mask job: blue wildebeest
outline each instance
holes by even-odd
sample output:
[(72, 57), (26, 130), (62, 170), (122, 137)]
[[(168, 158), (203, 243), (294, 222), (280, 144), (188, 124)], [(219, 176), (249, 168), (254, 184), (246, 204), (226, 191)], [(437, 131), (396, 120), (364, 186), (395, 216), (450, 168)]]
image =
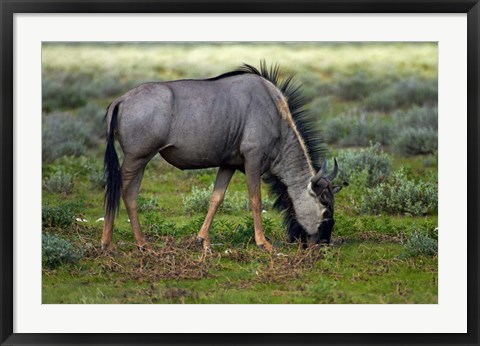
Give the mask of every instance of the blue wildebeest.
[[(278, 65), (268, 68), (262, 61), (260, 71), (249, 65), (213, 78), (202, 80), (182, 80), (143, 84), (129, 91), (111, 103), (107, 111), (107, 144), (104, 163), (107, 180), (105, 196), (105, 219), (101, 246), (106, 249), (111, 243), (114, 216), (122, 196), (130, 219), (137, 246), (142, 248), (147, 244), (141, 232), (137, 211), (137, 196), (146, 164), (158, 153), (169, 163), (181, 169), (192, 169), (219, 167), (207, 215), (197, 236), (206, 250), (210, 248), (208, 232), (215, 214), (224, 197), (229, 180), (237, 169), (246, 175), (249, 199), (254, 221), (254, 237), (257, 245), (271, 252), (272, 246), (266, 239), (262, 228), (261, 213), (261, 176), (277, 196), (275, 207), (284, 212), (284, 219), (290, 241), (300, 240), (304, 243), (329, 243), (334, 223), (334, 194), (342, 188), (331, 184), (338, 170), (336, 159), (333, 171), (327, 175), (325, 162), (320, 166), (325, 151), (318, 134), (314, 129), (313, 123), (306, 115), (299, 87), (292, 84), (292, 75), (280, 82)], [(115, 136), (118, 140), (124, 153), (124, 160), (121, 168), (114, 146)]]

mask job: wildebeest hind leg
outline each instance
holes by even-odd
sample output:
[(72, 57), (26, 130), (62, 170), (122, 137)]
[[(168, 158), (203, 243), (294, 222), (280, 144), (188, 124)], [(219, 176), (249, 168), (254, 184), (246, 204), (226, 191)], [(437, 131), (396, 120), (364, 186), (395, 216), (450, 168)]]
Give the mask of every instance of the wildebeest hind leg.
[(130, 221), (135, 240), (138, 247), (143, 250), (146, 244), (146, 242), (141, 231), (137, 210), (137, 198), (144, 172), (145, 166), (151, 158), (133, 158), (127, 155), (122, 166), (122, 196)]
[(211, 197), (209, 209), (207, 215), (203, 224), (196, 238), (203, 243), (204, 250), (209, 251), (210, 249), (210, 243), (208, 239), (208, 232), (214, 217), (218, 209), (224, 198), (225, 192), (230, 181), (235, 171), (236, 170), (230, 168), (220, 167), (217, 174), (213, 192)]

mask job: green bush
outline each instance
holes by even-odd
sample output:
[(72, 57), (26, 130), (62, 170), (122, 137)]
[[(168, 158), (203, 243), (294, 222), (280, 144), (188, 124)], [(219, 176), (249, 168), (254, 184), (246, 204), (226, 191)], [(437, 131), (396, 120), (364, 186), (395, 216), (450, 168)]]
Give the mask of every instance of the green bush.
[(74, 73), (61, 71), (44, 71), (42, 78), (42, 110), (48, 112), (59, 110), (76, 108), (85, 105), (91, 94), (91, 91), (89, 87), (91, 83), (91, 78), (85, 74)]
[(190, 213), (200, 212), (204, 213), (208, 211), (211, 195), (213, 190), (213, 186), (209, 189), (203, 188), (201, 189), (196, 186), (193, 186), (190, 194), (182, 197), (183, 203), (184, 208), (186, 212), (192, 212)]
[(404, 244), (404, 250), (403, 257), (427, 256), (436, 256), (438, 252), (438, 241), (435, 239), (430, 237), (427, 233), (416, 231), (414, 231), (409, 237), (407, 241)]
[(145, 215), (145, 225), (148, 232), (153, 234), (157, 236), (179, 236), (179, 230), (174, 223), (166, 221), (160, 213), (156, 212), (147, 212)]
[[(185, 211), (191, 213), (201, 212), (205, 214), (208, 210), (210, 205), (210, 201), (213, 189), (213, 184), (208, 188), (199, 189), (197, 186), (193, 186), (190, 194), (183, 197), (183, 203)], [(233, 193), (227, 193), (223, 201), (218, 210), (224, 213), (231, 213), (239, 211), (248, 210), (248, 200), (244, 195), (237, 192)]]
[(50, 234), (42, 234), (42, 262), (43, 266), (49, 269), (54, 269), (63, 264), (75, 263), (79, 261), (83, 255), (82, 251), (80, 249), (76, 249), (72, 244), (72, 243), (58, 236)]
[(159, 208), (158, 199), (157, 197), (153, 196), (149, 198), (146, 198), (140, 195), (138, 197), (138, 210), (142, 212), (152, 211), (155, 210)]
[(399, 130), (398, 136), (394, 142), (395, 149), (404, 155), (432, 154), (435, 153), (438, 147), (438, 108), (420, 107), (414, 107), (404, 112), (396, 112), (395, 117)]
[(112, 73), (109, 71), (94, 71), (82, 72), (78, 69), (67, 71), (61, 68), (57, 69), (50, 68), (43, 70), (42, 81), (42, 109), (47, 112), (77, 108), (82, 107), (93, 100), (111, 98), (144, 82), (146, 77), (140, 78), (129, 73), (128, 78), (117, 73)]
[(323, 96), (321, 97), (317, 97), (312, 100), (308, 105), (308, 111), (314, 119), (325, 119), (325, 117), (333, 114), (333, 97), (329, 96)]
[(47, 163), (63, 156), (80, 156), (84, 154), (86, 150), (86, 145), (89, 135), (89, 129), (83, 124), (67, 113), (52, 113), (43, 117), (42, 132), (42, 161)]
[(301, 86), (302, 96), (307, 103), (312, 101), (319, 96), (328, 94), (331, 90), (330, 86), (319, 78), (313, 74), (298, 74), (296, 80), (298, 81), (297, 85)]
[(73, 176), (60, 170), (45, 180), (44, 185), (47, 190), (53, 193), (58, 193), (64, 195), (68, 195), (73, 191), (74, 183)]
[(394, 113), (394, 117), (395, 121), (400, 127), (405, 128), (425, 128), (438, 129), (438, 107), (421, 107), (415, 106), (405, 111), (398, 111)]
[[(225, 244), (244, 245), (255, 243), (254, 236), (254, 225), (253, 218), (249, 215), (244, 218), (242, 222), (236, 223), (226, 220), (214, 220), (212, 228), (212, 236), (215, 241)], [(285, 229), (281, 225), (277, 223), (272, 219), (263, 215), (262, 220), (263, 229), (268, 238), (276, 231)]]
[(390, 176), (392, 163), (390, 156), (383, 152), (382, 147), (378, 143), (374, 145), (370, 144), (370, 147), (358, 151), (348, 150), (340, 152), (338, 156), (339, 170), (339, 174), (337, 178), (339, 181), (349, 183), (352, 176), (360, 174), (362, 172), (366, 172), (365, 183), (370, 187), (375, 186), (386, 180)]
[(392, 88), (387, 88), (383, 90), (372, 94), (367, 97), (363, 102), (366, 109), (371, 111), (375, 110), (376, 111), (380, 111), (384, 112), (389, 111), (398, 107), (399, 106), (396, 99), (396, 90)]
[(379, 214), (383, 213), (394, 214), (419, 215), (424, 215), (437, 212), (438, 203), (438, 195), (437, 184), (433, 182), (414, 181), (407, 178), (403, 170), (394, 173), (388, 181), (382, 183), (375, 187), (368, 189), (362, 194), (359, 205), (360, 211), (373, 214)]
[(400, 132), (398, 137), (395, 141), (394, 144), (395, 149), (399, 151), (401, 154), (409, 156), (412, 155), (428, 154), (432, 154), (436, 152), (438, 147), (438, 134), (436, 129), (426, 128), (410, 128), (404, 130)]
[(73, 224), (75, 215), (73, 209), (73, 207), (69, 204), (60, 204), (56, 206), (47, 205), (43, 206), (42, 211), (42, 227), (56, 227), (65, 228), (70, 226)]
[(354, 114), (343, 114), (326, 120), (322, 122), (322, 128), (324, 137), (326, 142), (332, 144), (337, 144), (341, 146), (366, 146), (371, 142), (379, 143), (384, 145), (389, 144), (395, 132), (395, 124), (390, 120), (377, 114), (368, 114), (362, 113), (358, 115)]
[(45, 175), (51, 175), (60, 170), (76, 177), (86, 177), (93, 172), (103, 172), (103, 168), (100, 167), (100, 162), (95, 159), (95, 158), (87, 156), (71, 157), (73, 156), (65, 156), (60, 158), (59, 158), (52, 164), (46, 164), (42, 165), (43, 173)]
[(104, 189), (104, 188), (106, 184), (105, 174), (104, 174), (103, 170), (97, 169), (92, 169), (92, 170), (88, 175), (88, 179), (90, 183), (92, 188), (97, 190)]
[(359, 100), (365, 97), (375, 90), (380, 88), (380, 82), (374, 78), (372, 78), (372, 73), (360, 70), (354, 74), (344, 77), (339, 77), (340, 82), (338, 84), (335, 89), (335, 94), (344, 100)]
[(106, 137), (106, 123), (104, 120), (106, 109), (100, 107), (94, 104), (89, 104), (79, 109), (75, 117), (80, 121), (88, 128), (89, 134), (86, 143), (88, 147), (94, 147), (98, 144), (98, 140)]
[(370, 110), (389, 111), (396, 108), (413, 106), (414, 105), (434, 105), (437, 103), (438, 95), (437, 79), (420, 79), (416, 77), (411, 77), (409, 78), (402, 79), (380, 91), (370, 94), (363, 103), (366, 109)]

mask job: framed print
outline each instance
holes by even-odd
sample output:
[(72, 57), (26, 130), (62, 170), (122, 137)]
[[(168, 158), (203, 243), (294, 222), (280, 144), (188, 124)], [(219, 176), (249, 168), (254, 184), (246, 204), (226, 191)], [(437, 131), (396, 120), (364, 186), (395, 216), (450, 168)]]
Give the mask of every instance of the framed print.
[(478, 20), (480, 9), (478, 1), (416, 2), (261, 2), (132, 2), (2, 1), (2, 78), (1, 233), (2, 254), (1, 340), (2, 344), (422, 344), (478, 345), (478, 83)]

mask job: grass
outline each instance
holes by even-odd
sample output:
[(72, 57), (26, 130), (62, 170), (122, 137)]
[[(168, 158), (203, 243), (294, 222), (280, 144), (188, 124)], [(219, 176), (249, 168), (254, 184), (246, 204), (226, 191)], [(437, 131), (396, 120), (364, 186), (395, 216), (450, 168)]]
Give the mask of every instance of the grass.
[[(104, 145), (103, 112), (112, 99), (133, 86), (145, 81), (210, 77), (235, 68), (244, 61), (256, 65), (261, 59), (278, 62), (285, 72), (295, 72), (304, 85), (312, 113), (332, 125), (331, 155), (338, 158), (360, 151), (358, 147), (370, 146), (370, 140), (380, 138), (391, 161), (391, 174), (401, 170), (408, 179), (418, 182), (434, 182), (437, 175), (437, 154), (404, 156), (392, 147), (389, 134), (399, 118), (406, 120), (405, 127), (412, 126), (414, 121), (432, 121), (421, 115), (435, 107), (433, 86), (437, 76), (437, 46), (433, 44), (398, 43), (394, 44), (272, 44), (61, 44), (45, 43), (42, 49), (42, 71), (45, 94), (43, 99), (44, 121), (44, 133), (50, 144), (61, 138), (62, 147), (43, 147), (46, 154), (42, 168), (43, 182), (59, 172), (73, 177), (74, 183), (66, 194), (62, 190), (43, 188), (43, 233), (67, 241), (83, 255), (79, 260), (42, 269), (42, 302), (46, 304), (63, 303), (206, 303), (210, 304), (231, 303), (420, 303), (435, 304), (438, 300), (438, 265), (436, 247), (438, 232), (438, 217), (435, 210), (420, 216), (383, 212), (377, 215), (357, 212), (365, 186), (355, 186), (354, 180), (335, 197), (335, 227), (332, 246), (300, 250), (297, 244), (287, 244), (281, 215), (272, 209), (266, 186), (262, 185), (263, 219), (267, 236), (276, 248), (272, 256), (254, 246), (251, 214), (244, 206), (247, 194), (245, 177), (238, 171), (233, 177), (227, 193), (231, 198), (229, 208), (221, 209), (215, 218), (211, 232), (214, 253), (204, 257), (201, 247), (194, 240), (206, 213), (196, 203), (204, 203), (215, 179), (216, 169), (181, 171), (172, 167), (157, 156), (147, 165), (140, 193), (139, 214), (144, 233), (150, 245), (148, 252), (140, 252), (136, 247), (123, 203), (115, 222), (112, 249), (106, 253), (99, 249), (103, 220), (103, 178), (101, 173)], [(367, 98), (385, 90), (394, 91), (401, 102), (371, 110)], [(426, 85), (425, 100), (405, 98), (400, 87), (406, 81), (417, 81), (411, 85), (420, 88)], [(356, 122), (358, 129), (339, 137), (334, 127), (356, 117), (365, 117)], [(56, 135), (56, 128), (81, 129), (77, 136)], [(70, 139), (76, 140), (79, 150), (72, 150), (68, 145)], [(368, 141), (362, 137), (364, 127), (368, 132)], [(194, 204), (186, 209), (186, 200)], [(384, 131), (379, 137), (377, 129)]]
[[(251, 246), (244, 249), (228, 249), (215, 253), (206, 259), (202, 258), (200, 246), (186, 239), (179, 244), (177, 238), (164, 238), (164, 242), (145, 254), (138, 251), (132, 243), (121, 242), (111, 254), (94, 250), (79, 265), (61, 268), (55, 271), (44, 271), (43, 303), (211, 303), (273, 303), (277, 304), (292, 303), (436, 303), (437, 295), (424, 288), (428, 287), (436, 291), (437, 279), (437, 268), (436, 259), (427, 256), (413, 259), (401, 257), (402, 246), (388, 242), (358, 242), (320, 249), (303, 250), (291, 245), (277, 246), (277, 253), (271, 256)], [(175, 253), (178, 257), (178, 264), (168, 254)], [(186, 244), (190, 245), (189, 251), (184, 251)]]

